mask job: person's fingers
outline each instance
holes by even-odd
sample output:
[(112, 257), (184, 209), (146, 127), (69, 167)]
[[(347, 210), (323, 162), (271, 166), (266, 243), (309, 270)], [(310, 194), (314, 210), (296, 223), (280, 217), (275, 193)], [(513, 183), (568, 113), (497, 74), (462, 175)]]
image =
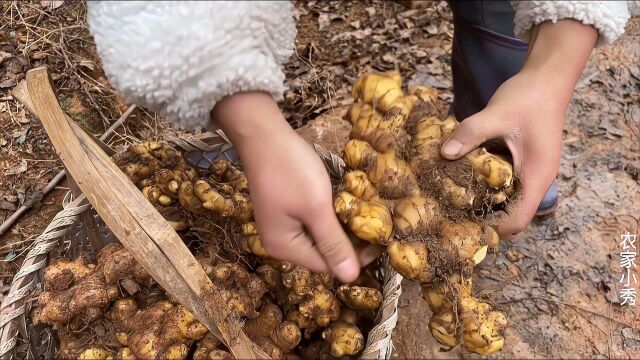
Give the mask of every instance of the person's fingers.
[[(323, 257), (315, 246), (312, 240), (307, 233), (301, 231), (294, 235), (284, 234), (263, 236), (263, 245), (269, 255), (274, 258), (284, 261), (288, 261), (305, 267), (314, 272), (329, 272), (329, 268)], [(291, 237), (290, 239), (283, 239), (287, 236)]]
[(305, 220), (305, 224), (308, 228), (315, 242), (316, 247), (324, 259), (330, 269), (332, 274), (338, 278), (341, 282), (348, 283), (354, 281), (358, 276), (360, 268), (360, 264), (353, 247), (349, 239), (345, 233), (334, 212), (332, 207), (329, 205), (318, 208), (316, 212), (310, 212)]
[(505, 212), (500, 216), (497, 231), (501, 239), (510, 240), (514, 238), (527, 227), (533, 218), (542, 199), (552, 183), (555, 175), (550, 172), (546, 174), (542, 174), (535, 171), (535, 168), (523, 169), (520, 176), (521, 182), (517, 198), (506, 206)]
[(497, 116), (488, 108), (462, 121), (443, 145), (441, 149), (441, 154), (445, 159), (454, 160), (459, 158), (478, 147), (482, 143), (490, 139), (499, 138), (503, 135), (503, 125), (497, 120)]
[(384, 249), (382, 246), (377, 245), (373, 244), (369, 244), (362, 241), (359, 241), (365, 245), (363, 246), (356, 246), (356, 252), (360, 265), (360, 267), (364, 267), (374, 261), (383, 253)]

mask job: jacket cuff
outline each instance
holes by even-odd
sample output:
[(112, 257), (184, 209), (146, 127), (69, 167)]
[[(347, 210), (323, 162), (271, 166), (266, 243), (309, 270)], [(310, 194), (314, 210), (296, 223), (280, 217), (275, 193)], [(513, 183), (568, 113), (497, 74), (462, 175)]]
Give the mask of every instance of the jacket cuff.
[(521, 39), (528, 41), (532, 27), (546, 21), (556, 22), (563, 19), (574, 19), (588, 25), (594, 26), (599, 31), (598, 47), (611, 43), (624, 33), (624, 28), (630, 16), (627, 1), (510, 1), (516, 12), (514, 33)]

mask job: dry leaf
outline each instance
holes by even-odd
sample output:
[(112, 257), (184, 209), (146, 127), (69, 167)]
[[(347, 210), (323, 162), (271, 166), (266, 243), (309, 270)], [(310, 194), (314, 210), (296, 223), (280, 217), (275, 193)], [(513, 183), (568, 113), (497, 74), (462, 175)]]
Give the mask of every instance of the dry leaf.
[(12, 135), (16, 140), (18, 144), (23, 144), (26, 139), (27, 134), (30, 128), (28, 125), (25, 129), (18, 131), (14, 131)]
[(12, 203), (5, 200), (0, 200), (0, 210), (13, 211), (15, 211), (17, 207), (16, 206), (16, 205)]
[(20, 174), (26, 171), (28, 167), (26, 159), (22, 159), (19, 165), (17, 164), (11, 168), (4, 172), (6, 176)]
[(418, 10), (416, 9), (410, 9), (412, 10), (407, 10), (399, 13), (400, 16), (403, 17), (411, 17), (417, 14), (418, 12)]
[(0, 138), (0, 147), (2, 147), (6, 146), (8, 142), (7, 141), (5, 138)]
[(329, 25), (331, 20), (330, 21), (329, 14), (327, 13), (320, 13), (318, 19), (319, 30), (321, 31), (322, 30), (327, 26)]
[(618, 137), (622, 137), (626, 135), (627, 133), (623, 130), (620, 129), (613, 124), (612, 125), (611, 121), (609, 117), (602, 117), (600, 122), (598, 126), (598, 128), (606, 131), (605, 137), (615, 140), (617, 136)]
[(14, 78), (10, 79), (7, 79), (1, 82), (0, 83), (0, 88), (9, 88), (15, 86), (17, 83), (16, 79)]
[(91, 61), (87, 60), (83, 60), (78, 64), (80, 67), (84, 67), (91, 71), (94, 71), (95, 69), (95, 63)]
[(426, 51), (420, 50), (415, 50), (413, 53), (416, 57), (421, 58), (423, 58), (427, 56), (428, 55)]
[(361, 40), (371, 35), (372, 30), (370, 29), (365, 29), (363, 30), (359, 30), (352, 32), (352, 36), (359, 40)]
[(13, 56), (9, 53), (4, 51), (0, 51), (0, 63), (1, 65), (3, 61), (12, 57)]
[(396, 56), (389, 52), (386, 52), (382, 57), (382, 59), (386, 62), (393, 63), (397, 61), (397, 60)]
[(354, 28), (359, 29), (361, 25), (361, 22), (359, 20), (355, 20), (357, 21), (350, 22), (350, 25)]
[(622, 331), (622, 333), (625, 338), (634, 340), (640, 342), (640, 330), (636, 330), (631, 328), (624, 328)]
[(408, 82), (409, 86), (425, 86), (432, 87), (440, 89), (448, 89), (452, 88), (452, 80), (443, 76), (435, 76), (426, 72), (422, 72), (418, 71), (412, 76)]
[(405, 39), (410, 38), (413, 32), (413, 29), (401, 29), (400, 31), (399, 29), (400, 38)]
[(26, 118), (25, 112), (24, 109), (21, 109), (19, 113), (16, 116), (16, 120), (20, 123), (22, 124), (26, 124), (30, 123), (30, 120)]
[(22, 189), (17, 189), (16, 192), (18, 200), (18, 202), (20, 205), (24, 204), (25, 200), (25, 191)]
[(7, 194), (3, 196), (3, 199), (9, 202), (14, 203), (18, 202), (19, 199), (18, 198), (16, 195), (8, 194)]
[(46, 51), (36, 51), (30, 55), (31, 58), (35, 60), (39, 60), (44, 58), (48, 56), (50, 54)]
[(318, 19), (319, 26), (319, 30), (322, 30), (332, 22), (332, 21), (337, 20), (344, 20), (345, 18), (344, 16), (336, 14), (324, 13), (320, 13)]
[(365, 10), (367, 13), (369, 17), (373, 17), (376, 13), (376, 11), (375, 7), (371, 6), (373, 7), (369, 7), (365, 8)]
[(43, 0), (39, 2), (42, 7), (47, 7), (52, 10), (56, 9), (64, 4), (64, 0)]
[(332, 38), (331, 41), (332, 42), (339, 40), (347, 39), (353, 37), (359, 40), (361, 40), (365, 38), (370, 36), (372, 32), (371, 28), (365, 28), (367, 29), (363, 29), (350, 32), (344, 32), (337, 35)]
[(438, 33), (438, 27), (436, 25), (432, 24), (429, 24), (425, 29), (429, 34), (434, 35)]

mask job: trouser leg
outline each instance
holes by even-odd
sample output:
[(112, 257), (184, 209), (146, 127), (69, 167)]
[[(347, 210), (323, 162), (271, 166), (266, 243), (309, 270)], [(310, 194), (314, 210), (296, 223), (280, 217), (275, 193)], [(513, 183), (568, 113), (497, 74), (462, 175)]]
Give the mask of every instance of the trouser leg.
[(458, 120), (462, 120), (482, 110), (498, 87), (521, 69), (527, 54), (528, 45), (515, 37), (513, 32), (514, 24), (514, 11), (508, 1), (484, 1), (449, 1), (453, 13), (454, 23), (454, 32), (452, 56), (452, 65), (454, 96), (453, 110)]

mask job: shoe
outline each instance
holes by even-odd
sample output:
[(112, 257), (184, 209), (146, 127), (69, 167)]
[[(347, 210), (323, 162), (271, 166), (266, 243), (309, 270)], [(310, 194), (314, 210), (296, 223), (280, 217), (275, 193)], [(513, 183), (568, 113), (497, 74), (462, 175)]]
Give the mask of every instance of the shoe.
[(554, 181), (545, 194), (536, 212), (535, 216), (544, 216), (550, 214), (554, 212), (557, 206), (559, 197), (558, 192), (557, 183), (554, 179)]

